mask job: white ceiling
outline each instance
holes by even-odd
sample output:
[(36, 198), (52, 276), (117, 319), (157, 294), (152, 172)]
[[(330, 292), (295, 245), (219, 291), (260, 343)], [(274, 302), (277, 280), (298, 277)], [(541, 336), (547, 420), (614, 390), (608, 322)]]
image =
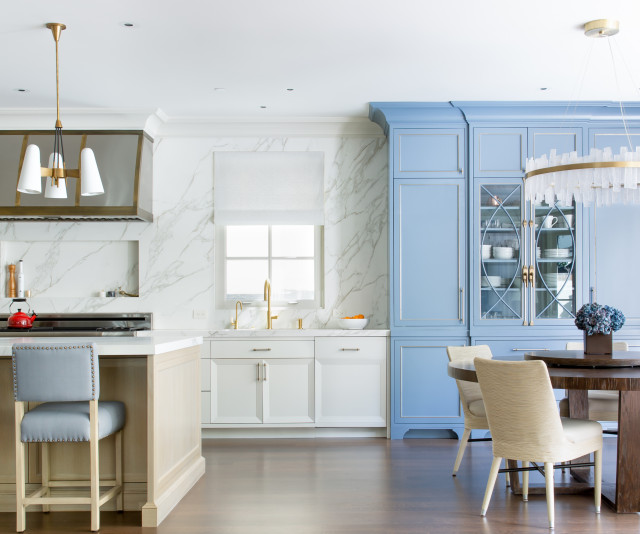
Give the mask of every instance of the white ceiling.
[[(112, 0), (106, 1), (48, 0), (3, 1), (3, 24), (0, 34), (0, 110), (55, 108), (55, 47), (47, 22), (61, 22), (67, 25), (60, 42), (60, 74), (62, 119), (66, 108), (160, 109), (171, 118), (209, 118), (366, 117), (370, 101), (531, 100), (640, 100), (640, 1), (636, 0), (439, 0)], [(620, 91), (616, 88), (606, 40), (589, 39), (583, 36), (582, 24), (596, 18), (619, 18), (622, 31), (615, 38), (632, 72), (619, 62)], [(593, 43), (594, 47), (584, 83), (579, 81)], [(134, 28), (125, 28), (124, 22), (133, 22)]]

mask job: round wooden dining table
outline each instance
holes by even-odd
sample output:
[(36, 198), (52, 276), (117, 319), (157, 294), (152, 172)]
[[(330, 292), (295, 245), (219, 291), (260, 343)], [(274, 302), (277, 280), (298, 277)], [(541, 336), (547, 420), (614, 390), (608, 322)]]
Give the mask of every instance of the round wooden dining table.
[[(640, 512), (640, 352), (615, 351), (610, 355), (586, 355), (581, 351), (531, 351), (524, 354), (524, 360), (540, 359), (547, 364), (551, 383), (554, 388), (568, 390), (570, 417), (588, 419), (588, 390), (611, 390), (619, 392), (618, 432), (616, 478), (615, 485), (602, 483), (602, 497), (619, 513)], [(448, 375), (458, 380), (478, 382), (473, 362), (449, 362), (448, 367)], [(523, 361), (520, 357), (496, 358), (494, 359), (518, 361)]]

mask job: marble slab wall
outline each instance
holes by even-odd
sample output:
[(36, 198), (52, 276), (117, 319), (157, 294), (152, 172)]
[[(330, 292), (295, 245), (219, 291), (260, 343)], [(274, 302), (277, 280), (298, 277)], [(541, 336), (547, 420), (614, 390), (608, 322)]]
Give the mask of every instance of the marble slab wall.
[[(324, 307), (320, 309), (277, 309), (279, 319), (273, 322), (275, 328), (295, 328), (297, 319), (302, 317), (305, 328), (335, 327), (335, 317), (363, 313), (371, 319), (368, 328), (388, 328), (388, 245), (387, 144), (383, 136), (350, 137), (171, 137), (156, 139), (154, 146), (154, 222), (0, 222), (0, 242), (38, 242), (39, 258), (31, 254), (29, 268), (36, 272), (73, 272), (85, 285), (96, 273), (81, 265), (83, 246), (88, 254), (103, 242), (128, 241), (138, 242), (139, 297), (100, 298), (92, 295), (52, 296), (43, 285), (38, 296), (32, 297), (32, 306), (41, 313), (153, 312), (154, 328), (208, 330), (228, 329), (231, 312), (215, 305), (215, 237), (213, 219), (213, 153), (221, 151), (322, 151), (325, 155)], [(240, 326), (248, 328), (264, 328), (267, 322), (264, 308), (246, 306), (240, 317)], [(60, 242), (74, 242), (75, 254), (60, 254)], [(114, 289), (105, 285), (116, 283), (109, 279), (95, 284), (100, 289)], [(10, 299), (0, 299), (0, 305), (7, 313)]]

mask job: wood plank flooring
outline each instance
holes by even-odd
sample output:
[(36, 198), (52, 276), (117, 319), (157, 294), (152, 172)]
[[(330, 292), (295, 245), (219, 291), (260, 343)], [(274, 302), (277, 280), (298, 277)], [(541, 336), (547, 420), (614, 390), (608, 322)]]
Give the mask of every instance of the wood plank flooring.
[[(137, 534), (334, 534), (392, 534), (481, 533), (492, 534), (548, 532), (545, 495), (531, 495), (528, 504), (505, 488), (504, 477), (500, 477), (486, 518), (480, 518), (479, 513), (491, 459), (491, 443), (482, 442), (470, 443), (457, 477), (450, 476), (458, 444), (456, 440), (422, 439), (389, 440), (381, 439), (286, 439), (245, 440), (205, 440), (203, 448), (206, 461), (206, 474), (157, 530), (139, 528), (140, 513), (102, 512), (102, 534)], [(606, 505), (599, 516), (594, 513), (592, 495), (556, 495), (556, 534), (639, 532), (640, 514), (616, 514)], [(84, 512), (53, 512), (49, 514), (35, 512), (27, 514), (27, 532), (56, 533), (89, 532), (89, 514)], [(609, 479), (614, 471), (616, 438), (605, 438), (605, 472)], [(1, 513), (0, 533), (15, 532), (15, 513)]]

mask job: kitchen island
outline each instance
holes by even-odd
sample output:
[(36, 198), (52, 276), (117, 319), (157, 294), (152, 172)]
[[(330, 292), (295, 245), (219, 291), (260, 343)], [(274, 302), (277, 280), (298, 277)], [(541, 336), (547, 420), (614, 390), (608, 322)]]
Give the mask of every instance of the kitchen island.
[[(17, 337), (0, 339), (0, 428), (4, 429), (0, 434), (0, 511), (15, 511), (14, 408), (11, 362), (11, 347), (13, 343), (95, 343), (100, 357), (100, 400), (123, 400), (127, 411), (127, 421), (124, 431), (123, 457), (124, 467), (124, 504), (126, 510), (142, 510), (142, 527), (156, 527), (163, 520), (204, 473), (205, 464), (201, 449), (200, 410), (200, 358), (202, 338), (152, 332), (143, 337)], [(51, 448), (51, 479), (89, 478), (88, 443), (76, 444), (54, 444)], [(101, 478), (115, 477), (112, 436), (101, 441), (100, 458)], [(40, 481), (39, 447), (30, 445), (28, 449), (27, 482), (35, 487)]]

